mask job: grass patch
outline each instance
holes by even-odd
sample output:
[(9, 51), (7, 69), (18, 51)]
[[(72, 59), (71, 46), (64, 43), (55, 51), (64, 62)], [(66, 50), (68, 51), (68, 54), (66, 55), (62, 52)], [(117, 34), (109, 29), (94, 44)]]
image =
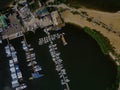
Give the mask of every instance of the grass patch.
[[(113, 48), (112, 45), (111, 46), (110, 41), (99, 32), (95, 30), (88, 28), (90, 27), (85, 27), (84, 30), (87, 34), (89, 34), (92, 38), (96, 40), (96, 41), (100, 47), (102, 51), (105, 55), (109, 55), (109, 52), (113, 52), (111, 53), (116, 54), (114, 50), (114, 46)], [(108, 90), (118, 90), (119, 85), (120, 81), (120, 65), (118, 66), (117, 67), (117, 71), (116, 82), (113, 84), (111, 84), (113, 85), (105, 89)]]
[(111, 52), (114, 53), (114, 49), (113, 51), (114, 47), (110, 44), (110, 41), (99, 32), (95, 30), (88, 28), (90, 27), (85, 27), (84, 30), (87, 34), (89, 34), (92, 38), (96, 40), (96, 41), (99, 45), (102, 51), (105, 55), (108, 55), (110, 51)]

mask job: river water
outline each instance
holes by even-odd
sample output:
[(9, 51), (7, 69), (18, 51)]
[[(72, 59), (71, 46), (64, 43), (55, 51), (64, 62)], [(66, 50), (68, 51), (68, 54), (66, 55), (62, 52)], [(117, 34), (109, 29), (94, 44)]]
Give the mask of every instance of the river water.
[[(115, 63), (107, 56), (104, 55), (101, 51), (99, 46), (96, 42), (95, 40), (94, 40), (81, 29), (76, 27), (72, 25), (67, 24), (62, 30), (57, 33), (60, 33), (65, 32), (65, 37), (68, 44), (67, 46), (63, 46), (62, 42), (61, 40), (57, 40), (53, 42), (56, 43), (57, 43), (59, 53), (60, 51), (61, 53), (61, 58), (63, 59), (63, 63), (65, 68), (67, 72), (68, 78), (71, 80), (69, 84), (71, 89), (72, 90), (106, 90), (106, 88), (110, 86), (114, 83), (115, 83), (117, 72), (117, 67)], [(23, 76), (25, 76), (24, 80), (25, 79), (28, 86), (27, 90), (63, 90), (63, 88), (60, 83), (60, 80), (58, 74), (55, 70), (55, 65), (53, 62), (49, 52), (48, 44), (40, 46), (38, 44), (38, 39), (41, 37), (43, 37), (47, 35), (41, 30), (37, 30), (35, 34), (29, 32), (29, 34), (26, 34), (28, 42), (29, 43), (34, 47), (38, 63), (41, 65), (43, 69), (44, 77), (41, 78), (36, 80), (30, 81), (28, 83), (27, 78), (27, 77), (29, 73), (27, 71), (25, 57), (24, 52), (22, 49), (20, 42), (22, 38), (20, 38), (10, 41), (10, 43), (12, 43), (16, 49), (17, 50), (19, 59), (20, 65), (22, 68)], [(8, 62), (5, 58), (5, 53), (4, 56), (1, 56), (4, 51), (2, 45), (0, 59), (1, 59), (1, 63), (0, 68), (4, 68), (2, 69), (4, 70), (0, 69), (1, 76), (0, 78), (1, 78), (0, 82), (1, 86), (6, 85), (10, 86), (9, 82), (9, 78), (4, 78), (9, 76), (9, 69), (7, 66), (7, 62)], [(1, 88), (0, 90), (2, 90), (2, 86)], [(53, 32), (52, 32), (50, 33), (55, 33)]]

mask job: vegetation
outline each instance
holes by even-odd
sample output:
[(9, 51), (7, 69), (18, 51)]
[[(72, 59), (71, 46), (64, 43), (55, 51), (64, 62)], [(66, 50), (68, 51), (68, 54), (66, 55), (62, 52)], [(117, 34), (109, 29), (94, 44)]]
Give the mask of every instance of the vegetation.
[[(102, 51), (105, 55), (108, 55), (110, 51), (111, 52), (118, 58), (118, 62), (120, 59), (120, 55), (117, 55), (113, 49), (113, 47), (111, 45), (109, 40), (97, 31), (95, 30), (90, 29), (89, 27), (85, 27), (84, 30), (87, 34), (89, 34), (92, 38), (96, 40), (96, 41), (99, 45)], [(117, 74), (116, 81), (112, 86), (107, 88), (106, 90), (118, 90), (118, 88), (120, 80), (120, 65), (118, 66), (117, 67)]]
[(0, 9), (0, 14), (5, 14), (9, 12), (10, 10), (11, 12), (11, 7), (7, 7)]
[(93, 18), (87, 18), (87, 21), (91, 22)]
[(29, 7), (31, 11), (34, 11), (39, 8), (38, 0), (34, 0), (34, 3), (30, 5), (30, 1), (28, 0), (27, 0), (28, 4), (28, 8)]
[(81, 8), (80, 5), (73, 4), (69, 4), (69, 6), (74, 8), (77, 9)]
[(84, 29), (86, 33), (90, 35), (91, 37), (95, 39), (98, 44), (99, 44), (102, 51), (106, 56), (107, 54), (108, 56), (109, 52), (114, 52), (113, 48), (110, 44), (110, 41), (100, 33), (99, 32), (95, 30), (91, 30), (89, 27), (85, 27)]
[(75, 11), (71, 11), (72, 14), (81, 14), (79, 12)]

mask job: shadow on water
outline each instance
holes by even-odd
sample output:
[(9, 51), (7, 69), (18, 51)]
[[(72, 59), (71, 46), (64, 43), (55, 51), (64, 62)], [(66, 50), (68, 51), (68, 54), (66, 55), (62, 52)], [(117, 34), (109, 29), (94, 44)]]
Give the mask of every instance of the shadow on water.
[[(64, 68), (65, 66), (69, 79), (71, 80), (69, 84), (70, 84), (70, 86), (71, 90), (106, 90), (106, 88), (110, 86), (114, 83), (116, 79), (117, 69), (115, 64), (109, 57), (104, 55), (101, 51), (100, 48), (96, 42), (81, 29), (75, 26), (67, 24), (63, 29), (64, 30), (57, 32), (60, 33), (65, 32), (65, 37), (68, 44), (67, 46), (63, 46), (61, 40), (57, 40), (53, 42), (58, 44), (58, 51), (62, 52), (61, 53), (61, 57), (63, 60)], [(40, 34), (44, 32), (41, 30), (37, 30), (35, 34), (31, 32), (28, 34), (26, 34), (27, 39), (28, 43), (30, 43), (35, 50), (36, 55), (38, 64), (42, 66), (43, 70), (43, 72), (45, 76), (39, 79), (27, 82), (27, 80), (29, 73), (27, 73), (27, 70), (25, 62), (25, 56), (23, 50), (22, 51), (20, 41), (22, 40), (18, 38), (18, 39), (11, 41), (11, 42), (15, 47), (19, 55), (18, 56), (20, 59), (20, 64), (22, 68), (23, 74), (24, 72), (25, 79), (27, 83), (29, 88), (26, 90), (63, 90), (60, 84), (60, 80), (58, 75), (56, 71), (55, 70), (55, 66), (50, 55), (49, 51), (48, 44), (40, 46), (38, 44), (38, 40), (41, 36), (42, 37), (46, 36), (46, 34)], [(4, 72), (6, 67), (1, 65), (0, 66), (0, 71), (1, 75), (4, 75), (3, 71)], [(1, 51), (0, 58), (1, 62), (3, 63), (4, 60), (1, 60), (6, 56), (2, 57), (2, 53)], [(0, 77), (1, 79), (0, 84), (3, 85), (4, 79), (2, 78)], [(4, 68), (2, 71), (2, 67)], [(3, 82), (1, 82), (2, 80), (3, 79)], [(8, 73), (7, 76), (9, 76)]]

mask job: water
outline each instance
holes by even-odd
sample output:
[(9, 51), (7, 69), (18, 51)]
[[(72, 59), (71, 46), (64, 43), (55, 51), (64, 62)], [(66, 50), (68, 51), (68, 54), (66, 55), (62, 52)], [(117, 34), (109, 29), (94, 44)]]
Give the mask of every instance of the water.
[(0, 9), (1, 9), (5, 7), (11, 2), (14, 0), (0, 0)]
[[(71, 89), (72, 90), (106, 90), (106, 88), (110, 86), (115, 82), (116, 78), (117, 71), (115, 63), (108, 57), (103, 54), (100, 49), (96, 42), (93, 39), (80, 29), (69, 24), (64, 27), (62, 31), (59, 31), (59, 33), (65, 32), (65, 37), (68, 44), (67, 46), (63, 46), (61, 40), (57, 40), (53, 43), (57, 43), (58, 45), (58, 50), (59, 52), (60, 50), (62, 59), (64, 60), (63, 63), (66, 69), (68, 77), (71, 80), (69, 84)], [(24, 79), (28, 85), (29, 88), (25, 90), (63, 90), (62, 86), (61, 86), (59, 77), (56, 71), (55, 70), (55, 66), (53, 62), (49, 52), (47, 51), (49, 50), (48, 45), (39, 46), (38, 43), (38, 39), (41, 37), (43, 37), (47, 35), (41, 30), (37, 30), (35, 34), (34, 34), (31, 32), (28, 33), (30, 34), (26, 34), (28, 42), (29, 43), (31, 43), (32, 47), (34, 47), (38, 63), (42, 66), (45, 76), (39, 79), (31, 81), (28, 82), (27, 79), (29, 75), (29, 73), (26, 66), (25, 57), (25, 53), (22, 49), (20, 41), (23, 39), (21, 38), (20, 38), (10, 41), (10, 43), (12, 43), (16, 49), (18, 53), (19, 60), (22, 72), (23, 72)], [(0, 46), (0, 48), (1, 52), (0, 57), (1, 62), (0, 69), (1, 79), (3, 75), (4, 76), (3, 80), (0, 80), (0, 84), (4, 86), (8, 85), (9, 86), (10, 86), (9, 79), (4, 77), (9, 76), (9, 68), (8, 68), (6, 63), (8, 62), (6, 58), (5, 57), (5, 53), (3, 53), (4, 51), (3, 46)], [(0, 89), (1, 90), (2, 90), (2, 86)], [(50, 32), (53, 33), (55, 32)]]
[(69, 0), (67, 1), (71, 3), (71, 5), (77, 5), (81, 6), (81, 5), (86, 7), (89, 8), (101, 10), (103, 11), (116, 12), (120, 10), (120, 0)]
[[(80, 5), (87, 7), (87, 8), (91, 8), (100, 10), (112, 12), (116, 12), (120, 10), (120, 0), (68, 0), (68, 2), (70, 2), (73, 6), (73, 4), (76, 5), (82, 6)], [(12, 0), (0, 0), (0, 7), (4, 7), (8, 5), (11, 1), (14, 1)], [(47, 0), (41, 0), (45, 2)]]

